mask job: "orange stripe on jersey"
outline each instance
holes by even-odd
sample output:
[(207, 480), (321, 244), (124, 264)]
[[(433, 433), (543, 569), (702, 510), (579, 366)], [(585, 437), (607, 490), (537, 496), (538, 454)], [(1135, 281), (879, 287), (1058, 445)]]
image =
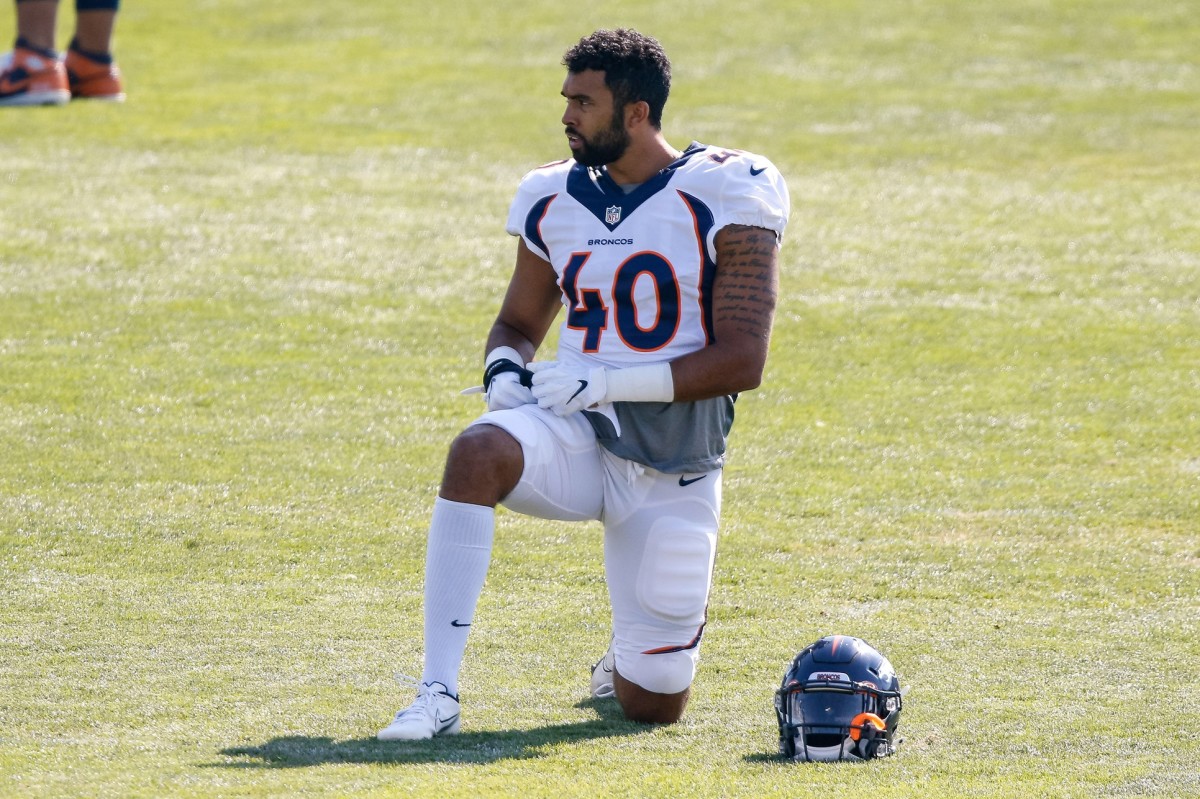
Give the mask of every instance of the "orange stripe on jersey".
[(697, 294), (706, 346), (712, 345), (715, 339), (712, 312), (711, 288), (715, 278), (716, 264), (707, 254), (707, 235), (715, 223), (711, 210), (699, 199), (681, 190), (676, 190), (692, 218), (694, 234), (697, 246), (697, 255), (699, 264)]

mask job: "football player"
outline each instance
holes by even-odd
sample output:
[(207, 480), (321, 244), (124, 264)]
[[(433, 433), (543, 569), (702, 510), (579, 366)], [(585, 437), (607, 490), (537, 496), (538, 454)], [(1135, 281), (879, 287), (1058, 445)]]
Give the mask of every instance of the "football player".
[[(566, 52), (563, 126), (571, 158), (535, 168), (522, 179), (509, 213), (506, 230), (517, 238), (516, 268), (486, 342), (484, 388), (488, 410), (452, 441), (429, 529), (425, 580), (425, 661), (415, 701), (377, 735), (382, 740), (423, 739), (460, 730), (459, 669), (491, 554), (496, 504), (543, 519), (603, 520), (606, 575), (612, 610), (610, 647), (593, 669), (592, 695), (616, 697), (627, 719), (668, 724), (682, 717), (695, 673), (712, 575), (721, 502), (722, 469), (737, 393), (758, 387), (764, 370), (778, 289), (777, 254), (790, 211), (784, 178), (768, 160), (753, 153), (697, 143), (678, 150), (661, 133), (662, 114), (670, 86), (670, 64), (658, 41), (632, 30), (597, 30)], [(560, 311), (564, 311), (556, 357), (535, 362), (535, 354)]]

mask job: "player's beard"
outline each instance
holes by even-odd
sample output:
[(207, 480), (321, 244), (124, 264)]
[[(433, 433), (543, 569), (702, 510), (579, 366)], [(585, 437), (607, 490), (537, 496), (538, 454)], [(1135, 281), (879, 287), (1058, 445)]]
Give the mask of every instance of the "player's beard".
[(609, 127), (603, 130), (590, 139), (584, 137), (571, 127), (567, 131), (579, 137), (583, 146), (573, 153), (575, 160), (582, 165), (590, 167), (599, 167), (616, 161), (624, 154), (630, 145), (631, 139), (623, 124), (623, 114), (614, 113), (612, 122)]

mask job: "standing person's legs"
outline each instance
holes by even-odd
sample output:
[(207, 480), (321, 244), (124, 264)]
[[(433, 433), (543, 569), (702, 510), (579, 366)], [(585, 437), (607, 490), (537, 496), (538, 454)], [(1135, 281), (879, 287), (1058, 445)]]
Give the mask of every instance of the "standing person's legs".
[(125, 98), (120, 72), (113, 58), (113, 40), (119, 0), (76, 0), (76, 30), (65, 59), (65, 65), (73, 98), (121, 102)]
[(76, 28), (71, 47), (91, 56), (112, 54), (114, 33), (119, 4), (118, 0), (76, 0)]
[(54, 52), (58, 6), (58, 0), (16, 0), (17, 43), (30, 47)]
[(18, 0), (16, 4), (17, 35), (12, 53), (0, 57), (0, 106), (62, 105), (68, 102), (70, 97), (67, 74), (55, 48), (55, 35), (58, 6), (57, 0)]

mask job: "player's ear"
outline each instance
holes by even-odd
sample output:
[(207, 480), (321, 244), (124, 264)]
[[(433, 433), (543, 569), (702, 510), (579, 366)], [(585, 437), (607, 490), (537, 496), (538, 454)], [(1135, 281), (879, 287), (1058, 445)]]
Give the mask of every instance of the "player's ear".
[(649, 104), (645, 101), (636, 101), (625, 104), (625, 122), (627, 127), (632, 128), (647, 124), (649, 120)]

